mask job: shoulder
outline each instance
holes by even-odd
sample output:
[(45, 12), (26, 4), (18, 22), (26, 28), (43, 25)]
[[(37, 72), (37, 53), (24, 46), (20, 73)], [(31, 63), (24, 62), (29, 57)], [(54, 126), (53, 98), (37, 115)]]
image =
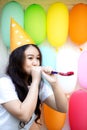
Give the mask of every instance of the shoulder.
[(17, 96), (16, 90), (15, 92), (15, 87), (10, 77), (6, 75), (2, 77), (0, 77), (0, 103), (4, 103), (11, 100), (19, 98)]
[(0, 78), (0, 82), (5, 80), (6, 81), (12, 80), (11, 79), (8, 75), (4, 74), (5, 75), (1, 75)]
[(5, 75), (1, 77), (0, 78), (0, 86), (1, 88), (4, 84), (4, 86), (11, 85), (9, 86), (13, 85), (13, 83), (10, 77), (6, 75)]

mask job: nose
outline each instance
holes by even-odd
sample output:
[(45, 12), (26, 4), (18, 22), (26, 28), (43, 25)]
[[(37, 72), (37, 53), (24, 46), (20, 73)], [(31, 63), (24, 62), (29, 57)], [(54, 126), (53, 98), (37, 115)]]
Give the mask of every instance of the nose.
[(33, 66), (37, 66), (38, 64), (38, 60), (36, 59), (34, 59), (32, 63)]

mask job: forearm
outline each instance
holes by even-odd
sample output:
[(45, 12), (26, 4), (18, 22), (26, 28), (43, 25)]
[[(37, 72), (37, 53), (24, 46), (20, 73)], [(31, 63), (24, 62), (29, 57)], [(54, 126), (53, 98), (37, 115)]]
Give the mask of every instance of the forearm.
[(21, 119), (24, 118), (22, 119), (28, 121), (31, 117), (35, 110), (37, 102), (38, 94), (38, 83), (34, 82), (35, 83), (32, 83), (29, 91), (26, 98), (21, 105), (20, 108), (22, 114), (21, 115)]
[(63, 91), (60, 87), (59, 85), (58, 87), (58, 82), (55, 83), (51, 85), (53, 90), (56, 104), (57, 108), (58, 111), (66, 113), (64, 112), (67, 112), (68, 104), (67, 99)]

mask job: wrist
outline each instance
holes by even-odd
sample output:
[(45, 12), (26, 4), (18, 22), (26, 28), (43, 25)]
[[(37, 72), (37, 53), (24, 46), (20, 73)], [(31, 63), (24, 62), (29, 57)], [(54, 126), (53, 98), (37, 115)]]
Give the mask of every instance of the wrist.
[(40, 84), (41, 83), (37, 80), (33, 80), (31, 84), (31, 85), (35, 85), (35, 86)]

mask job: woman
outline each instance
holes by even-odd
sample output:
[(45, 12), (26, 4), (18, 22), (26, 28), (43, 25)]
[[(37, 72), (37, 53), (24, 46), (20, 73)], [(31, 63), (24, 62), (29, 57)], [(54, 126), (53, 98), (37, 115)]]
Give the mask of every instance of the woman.
[[(0, 78), (0, 130), (25, 130), (29, 130), (30, 127), (35, 120), (38, 124), (38, 120), (40, 117), (40, 104), (43, 102), (47, 104), (49, 106), (57, 111), (64, 112), (64, 114), (67, 110), (67, 101), (65, 96), (61, 89), (58, 85), (57, 77), (55, 74), (51, 74), (52, 69), (49, 67), (42, 67), (41, 64), (42, 58), (41, 53), (39, 49), (36, 45), (32, 44), (27, 44), (16, 49), (12, 52), (9, 58), (9, 63), (6, 71), (6, 75)], [(50, 83), (51, 87), (50, 89), (43, 81), (42, 78), (43, 77)]]

